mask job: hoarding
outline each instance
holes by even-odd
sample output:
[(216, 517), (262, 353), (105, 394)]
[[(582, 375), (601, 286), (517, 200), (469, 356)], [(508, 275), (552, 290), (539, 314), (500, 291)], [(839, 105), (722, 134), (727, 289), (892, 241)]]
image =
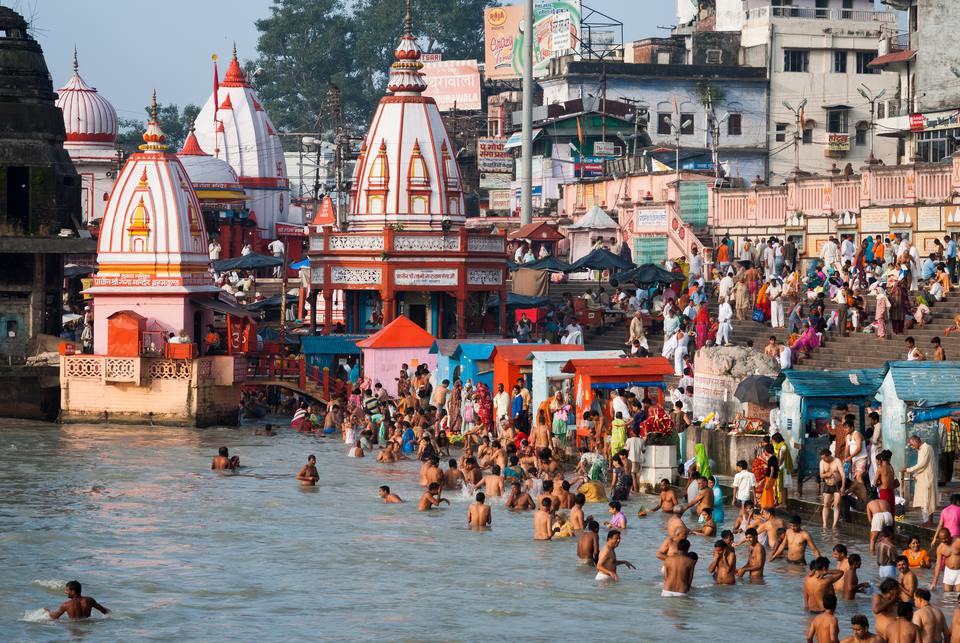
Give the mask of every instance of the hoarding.
[(488, 210), (493, 211), (501, 211), (506, 212), (511, 210), (511, 191), (508, 189), (498, 189), (496, 190), (490, 190), (488, 194), (489, 205), (488, 206)]
[(489, 173), (480, 173), (479, 187), (483, 189), (506, 189), (510, 187), (512, 182), (512, 173)]
[[(523, 6), (519, 4), (487, 8), (484, 13), (484, 26), (485, 74), (487, 79), (516, 79), (522, 76), (522, 59), (523, 41), (526, 31), (523, 27)], [(578, 48), (581, 16), (580, 0), (537, 0), (534, 4), (534, 76), (546, 75), (550, 59), (574, 51)]]
[(481, 85), (478, 64), (477, 60), (450, 60), (424, 63), (423, 71), (427, 88), (422, 94), (434, 98), (441, 112), (453, 110), (455, 105), (458, 110), (473, 111), (481, 109)]
[(514, 162), (512, 153), (504, 147), (508, 139), (500, 137), (479, 137), (477, 146), (478, 168), (479, 172), (498, 172), (509, 173), (512, 171)]
[(834, 133), (832, 134), (828, 134), (828, 151), (850, 151), (850, 134), (842, 134)]

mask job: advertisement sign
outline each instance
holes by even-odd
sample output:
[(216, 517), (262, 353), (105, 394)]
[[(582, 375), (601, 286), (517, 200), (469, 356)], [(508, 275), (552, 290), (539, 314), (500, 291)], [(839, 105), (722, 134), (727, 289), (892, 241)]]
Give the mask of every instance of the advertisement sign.
[(603, 175), (603, 157), (576, 157), (576, 161), (574, 167), (575, 177), (598, 177)]
[(827, 147), (829, 151), (836, 152), (844, 152), (850, 150), (850, 134), (840, 134), (834, 133), (832, 134), (828, 134), (828, 143)]
[(282, 222), (277, 222), (275, 225), (277, 237), (288, 236), (305, 236), (305, 226)]
[(606, 142), (598, 141), (594, 143), (594, 156), (616, 156), (614, 142), (610, 141)]
[(479, 187), (483, 189), (509, 189), (512, 182), (512, 173), (481, 173), (480, 176)]
[[(531, 195), (535, 197), (542, 196), (542, 185), (532, 185), (531, 188)], [(521, 188), (515, 188), (515, 198), (519, 201), (521, 198)]]
[(509, 212), (511, 208), (511, 193), (509, 189), (498, 189), (496, 190), (490, 190), (488, 194), (489, 203), (488, 210), (493, 211)]
[(421, 56), (421, 62), (425, 63), (429, 63), (440, 62), (442, 59), (442, 53), (423, 53)]
[[(523, 29), (523, 4), (487, 8), (484, 13), (484, 34), (485, 74), (487, 79), (516, 79), (522, 76), (522, 59), (523, 43), (527, 30)], [(537, 0), (534, 4), (534, 76), (544, 76), (552, 58), (578, 49), (581, 14), (580, 0)]]
[(480, 137), (477, 144), (478, 170), (481, 172), (495, 172), (510, 173), (513, 168), (513, 155), (505, 146), (507, 139), (500, 137)]
[(458, 273), (457, 269), (438, 269), (422, 268), (420, 269), (398, 269), (394, 271), (394, 283), (398, 286), (422, 286), (426, 287), (437, 286), (456, 286), (458, 279)]
[(424, 79), (428, 87), (422, 94), (434, 98), (441, 112), (453, 110), (455, 105), (458, 110), (474, 111), (481, 109), (481, 84), (477, 60), (449, 60), (447, 61), (425, 62), (423, 67)]
[(910, 114), (910, 131), (923, 131), (925, 124), (926, 120), (923, 114)]

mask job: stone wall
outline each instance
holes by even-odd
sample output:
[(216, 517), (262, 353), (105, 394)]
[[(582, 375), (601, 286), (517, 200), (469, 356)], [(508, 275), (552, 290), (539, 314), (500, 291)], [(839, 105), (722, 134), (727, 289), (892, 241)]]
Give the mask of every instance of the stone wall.
[(712, 473), (721, 475), (732, 476), (736, 474), (736, 462), (741, 459), (746, 460), (748, 464), (753, 460), (755, 450), (760, 443), (762, 435), (731, 435), (724, 431), (708, 430), (697, 426), (686, 429), (686, 459), (694, 457), (694, 448), (697, 443), (703, 443), (706, 449), (708, 457), (715, 462), (716, 467)]

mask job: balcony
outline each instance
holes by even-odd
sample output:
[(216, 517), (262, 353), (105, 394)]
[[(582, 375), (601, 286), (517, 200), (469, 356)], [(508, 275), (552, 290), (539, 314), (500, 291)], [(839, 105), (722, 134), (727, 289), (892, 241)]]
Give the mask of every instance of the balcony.
[(892, 11), (880, 11), (818, 8), (785, 6), (766, 6), (746, 10), (746, 22), (786, 18), (859, 22), (864, 23), (897, 23), (896, 13)]

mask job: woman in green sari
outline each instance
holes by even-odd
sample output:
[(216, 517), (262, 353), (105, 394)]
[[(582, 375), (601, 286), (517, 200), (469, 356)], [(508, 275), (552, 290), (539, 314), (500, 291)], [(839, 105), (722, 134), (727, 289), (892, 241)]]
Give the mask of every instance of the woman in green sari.
[(788, 498), (788, 486), (786, 482), (787, 475), (791, 477), (794, 472), (794, 466), (790, 450), (785, 441), (781, 433), (777, 432), (771, 436), (771, 440), (775, 454), (780, 465), (778, 473), (776, 489), (776, 502), (778, 506), (785, 506)]

